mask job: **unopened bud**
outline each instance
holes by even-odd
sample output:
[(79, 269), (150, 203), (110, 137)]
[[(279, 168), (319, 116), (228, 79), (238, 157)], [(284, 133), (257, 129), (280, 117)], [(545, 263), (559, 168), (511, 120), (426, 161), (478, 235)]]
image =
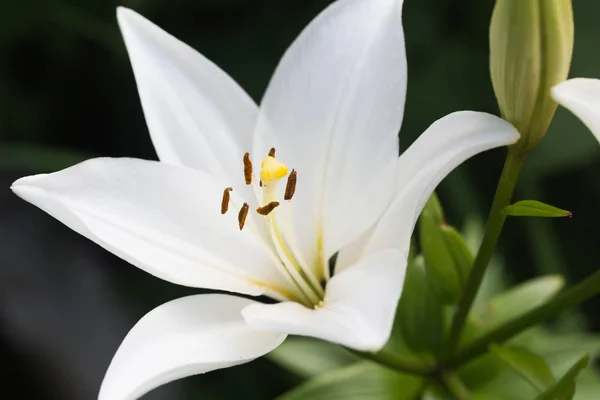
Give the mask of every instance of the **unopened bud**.
[(492, 82), (503, 118), (514, 124), (521, 134), (521, 142), (527, 149), (535, 146), (544, 136), (556, 111), (557, 105), (551, 96), (551, 88), (567, 78), (572, 56), (574, 33), (572, 6), (571, 0), (497, 0), (492, 17), (490, 29), (490, 63)]

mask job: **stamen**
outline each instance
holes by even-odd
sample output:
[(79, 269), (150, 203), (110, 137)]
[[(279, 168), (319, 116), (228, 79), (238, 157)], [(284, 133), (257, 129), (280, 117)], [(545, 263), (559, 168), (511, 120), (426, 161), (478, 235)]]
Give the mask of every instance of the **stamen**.
[(296, 185), (297, 179), (297, 172), (293, 169), (288, 178), (284, 195), (284, 200), (291, 200), (295, 192)]
[(262, 180), (259, 180), (259, 187), (263, 187), (263, 185)]
[(252, 183), (252, 163), (250, 159), (249, 154), (247, 151), (244, 155), (243, 159), (244, 167), (244, 171), (245, 183), (248, 185)]
[(275, 158), (276, 151), (275, 148), (271, 148), (268, 154), (268, 156)]
[(227, 187), (229, 188), (224, 189), (221, 206), (221, 214), (225, 214), (228, 210), (229, 203), (230, 199), (230, 193), (233, 189), (231, 187)]
[(244, 203), (239, 212), (238, 217), (239, 226), (240, 232), (243, 228), (248, 214), (249, 209), (249, 205), (246, 203)]
[(280, 205), (280, 203), (276, 201), (273, 201), (268, 204), (262, 207), (258, 207), (256, 211), (260, 214), (264, 216), (266, 216), (271, 213), (274, 209)]

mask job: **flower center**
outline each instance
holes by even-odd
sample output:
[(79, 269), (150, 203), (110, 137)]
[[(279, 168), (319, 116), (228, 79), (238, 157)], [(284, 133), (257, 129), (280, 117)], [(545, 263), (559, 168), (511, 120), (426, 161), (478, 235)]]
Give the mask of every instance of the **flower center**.
[[(295, 289), (294, 298), (290, 298), (307, 306), (317, 308), (323, 305), (324, 290), (318, 279), (313, 268), (309, 266), (298, 250), (292, 227), (291, 202), (296, 190), (297, 173), (294, 169), (288, 174), (288, 166), (276, 159), (273, 147), (262, 161), (259, 174), (260, 178), (258, 186), (253, 181), (253, 167), (248, 152), (243, 157), (245, 183), (249, 186), (253, 184), (259, 205), (255, 212), (265, 220), (272, 246), (265, 243), (279, 270)], [(249, 211), (249, 203), (244, 203), (238, 210), (238, 221), (240, 230), (244, 229)], [(220, 213), (225, 214), (231, 201), (230, 192), (234, 189), (226, 188), (223, 193)], [(282, 196), (277, 190), (278, 183), (287, 176), (286, 186)], [(253, 230), (260, 241), (264, 243), (263, 237)]]

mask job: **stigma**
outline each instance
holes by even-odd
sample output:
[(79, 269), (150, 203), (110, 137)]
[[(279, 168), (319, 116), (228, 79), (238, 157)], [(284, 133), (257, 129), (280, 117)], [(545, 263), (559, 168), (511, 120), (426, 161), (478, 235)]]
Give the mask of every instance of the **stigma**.
[(277, 181), (282, 178), (286, 176), (288, 172), (288, 167), (280, 161), (276, 160), (274, 156), (269, 155), (264, 158), (261, 164), (260, 174), (260, 178), (264, 185), (269, 183)]
[[(278, 181), (287, 176), (285, 191), (283, 195), (283, 200), (290, 202), (294, 195), (296, 187), (297, 177), (297, 172), (292, 169), (288, 176), (288, 168), (286, 165), (275, 158), (276, 153), (275, 148), (271, 148), (266, 157), (262, 160), (259, 173), (259, 187), (262, 194), (258, 197), (259, 206), (255, 211), (260, 215), (264, 217), (271, 218), (270, 214), (280, 205), (275, 188)], [(253, 168), (249, 153), (245, 153), (243, 157), (243, 168), (244, 180), (247, 185), (253, 184)], [(221, 214), (227, 213), (231, 199), (230, 192), (234, 189), (229, 187), (223, 190), (221, 205)], [(238, 210), (238, 221), (240, 231), (244, 228), (249, 209), (248, 203), (244, 203), (242, 207)]]

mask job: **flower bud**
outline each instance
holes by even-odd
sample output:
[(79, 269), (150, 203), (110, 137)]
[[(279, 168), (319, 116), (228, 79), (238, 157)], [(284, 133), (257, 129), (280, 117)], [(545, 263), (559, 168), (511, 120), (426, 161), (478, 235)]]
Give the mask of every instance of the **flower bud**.
[(490, 29), (490, 63), (492, 82), (503, 118), (515, 125), (521, 134), (521, 142), (527, 149), (535, 146), (544, 136), (554, 115), (557, 105), (551, 97), (551, 88), (567, 78), (572, 57), (574, 30), (572, 7), (571, 0), (497, 0), (492, 17)]

